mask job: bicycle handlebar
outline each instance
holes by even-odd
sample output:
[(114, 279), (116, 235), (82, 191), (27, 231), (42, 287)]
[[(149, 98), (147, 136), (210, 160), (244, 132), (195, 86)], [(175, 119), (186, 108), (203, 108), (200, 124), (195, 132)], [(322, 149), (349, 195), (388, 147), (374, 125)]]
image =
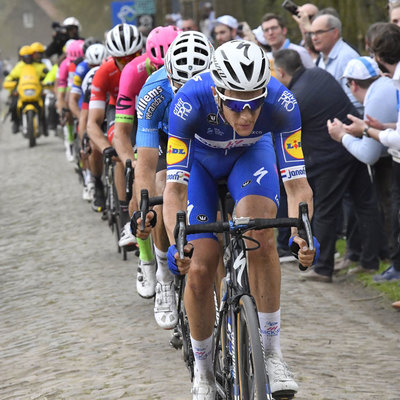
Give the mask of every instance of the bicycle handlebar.
[(125, 183), (126, 201), (129, 203), (132, 197), (133, 174), (132, 162), (131, 159), (127, 159), (125, 165)]
[(140, 228), (142, 232), (145, 228), (145, 224), (146, 216), (149, 211), (149, 208), (156, 205), (160, 205), (163, 204), (163, 197), (161, 196), (157, 196), (149, 198), (148, 190), (146, 189), (142, 189), (141, 191), (140, 208), (140, 212), (141, 224)]
[[(312, 232), (308, 214), (308, 204), (302, 201), (299, 205), (299, 218), (274, 218), (270, 219), (262, 218), (256, 218), (252, 219), (247, 217), (234, 218), (231, 222), (216, 222), (204, 224), (186, 225), (186, 215), (184, 211), (177, 212), (177, 222), (174, 230), (174, 234), (176, 242), (176, 247), (180, 258), (184, 259), (184, 253), (183, 248), (187, 242), (186, 238), (188, 234), (201, 233), (224, 233), (222, 232), (239, 233), (249, 230), (258, 230), (270, 228), (289, 227), (297, 227), (299, 236), (305, 240), (309, 246), (310, 250), (314, 250)], [(299, 268), (303, 271), (308, 268), (299, 264)]]

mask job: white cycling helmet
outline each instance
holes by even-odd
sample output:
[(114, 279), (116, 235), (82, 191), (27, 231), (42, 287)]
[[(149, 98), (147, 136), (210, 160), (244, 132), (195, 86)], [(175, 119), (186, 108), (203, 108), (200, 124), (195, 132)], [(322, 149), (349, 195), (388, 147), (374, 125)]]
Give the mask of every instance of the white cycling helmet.
[(139, 31), (136, 26), (124, 23), (117, 25), (107, 33), (106, 42), (106, 46), (107, 50), (111, 56), (116, 57), (122, 57), (134, 54), (135, 53), (143, 48), (143, 39), (142, 35)]
[(182, 85), (195, 75), (208, 69), (210, 65), (212, 55), (214, 52), (214, 48), (208, 39), (203, 33), (195, 31), (187, 31), (179, 34), (174, 40), (166, 53), (165, 64), (166, 71), (171, 83), (172, 87), (175, 93), (178, 89), (173, 86), (172, 81)]
[(106, 59), (107, 55), (107, 51), (104, 45), (102, 44), (96, 43), (98, 44), (93, 44), (88, 47), (85, 53), (85, 60), (91, 65), (99, 65)]
[(78, 19), (74, 17), (68, 17), (63, 21), (62, 26), (66, 27), (69, 26), (75, 26), (79, 29), (81, 28), (80, 23)]
[(263, 50), (256, 43), (243, 40), (233, 40), (223, 44), (215, 50), (210, 67), (211, 76), (217, 88), (239, 91), (254, 91), (262, 88), (266, 88), (271, 76), (269, 62)]

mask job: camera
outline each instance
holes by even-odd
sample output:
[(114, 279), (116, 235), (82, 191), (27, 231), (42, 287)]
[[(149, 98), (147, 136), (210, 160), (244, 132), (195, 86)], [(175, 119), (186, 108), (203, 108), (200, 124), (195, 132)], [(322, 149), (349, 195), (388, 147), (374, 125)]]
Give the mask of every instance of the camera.
[(299, 14), (298, 13), (298, 7), (293, 1), (289, 0), (284, 0), (282, 4), (283, 9), (284, 8), (292, 14), (295, 15)]

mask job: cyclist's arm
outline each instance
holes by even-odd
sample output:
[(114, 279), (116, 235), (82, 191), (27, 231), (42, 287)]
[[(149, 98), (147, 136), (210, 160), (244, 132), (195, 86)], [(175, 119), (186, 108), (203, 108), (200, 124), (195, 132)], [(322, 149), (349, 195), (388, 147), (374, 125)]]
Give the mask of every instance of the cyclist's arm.
[(163, 214), (164, 222), (170, 243), (172, 244), (175, 243), (174, 230), (176, 223), (176, 215), (178, 211), (182, 210), (186, 211), (187, 201), (187, 185), (181, 183), (171, 182), (167, 182), (163, 195)]
[(137, 198), (140, 199), (140, 194), (142, 189), (147, 189), (150, 197), (155, 196), (155, 183), (156, 171), (158, 160), (158, 148), (143, 147), (139, 147), (137, 151), (137, 159), (135, 171), (135, 189)]
[(101, 128), (104, 120), (105, 112), (103, 108), (90, 108), (89, 110), (87, 127), (87, 131), (90, 138), (98, 149), (102, 153), (105, 148), (110, 147), (110, 145)]
[[(135, 159), (130, 137), (133, 127), (132, 123), (119, 122), (115, 121), (115, 130), (113, 139), (113, 143), (116, 150), (121, 161), (125, 165), (127, 159), (131, 159), (133, 163)], [(118, 119), (118, 115), (116, 115), (116, 120)], [(136, 170), (135, 175), (136, 177)]]
[(78, 132), (78, 134), (81, 140), (82, 140), (84, 134), (87, 130), (88, 113), (88, 109), (82, 109), (79, 117)]
[(79, 119), (81, 110), (80, 111), (79, 104), (79, 100), (81, 96), (79, 93), (71, 92), (70, 91), (68, 102), (69, 107), (73, 115), (78, 119)]

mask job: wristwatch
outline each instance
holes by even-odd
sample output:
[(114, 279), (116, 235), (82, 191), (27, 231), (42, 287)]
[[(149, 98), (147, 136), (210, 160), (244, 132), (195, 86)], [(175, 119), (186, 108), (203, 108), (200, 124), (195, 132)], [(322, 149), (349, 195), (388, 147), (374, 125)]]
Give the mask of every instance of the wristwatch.
[(369, 126), (367, 126), (363, 131), (363, 136), (367, 137), (371, 137), (370, 136), (368, 133)]

